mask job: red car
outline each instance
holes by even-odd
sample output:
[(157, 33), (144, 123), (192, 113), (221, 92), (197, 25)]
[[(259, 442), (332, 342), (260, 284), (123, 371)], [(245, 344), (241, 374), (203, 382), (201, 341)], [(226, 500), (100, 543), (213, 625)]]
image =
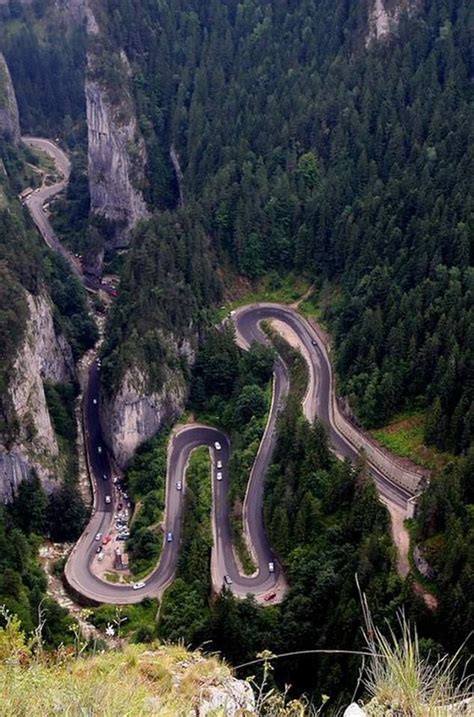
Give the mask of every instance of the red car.
[(107, 535), (102, 538), (102, 545), (107, 545), (111, 540), (111, 539), (110, 535)]
[(276, 598), (276, 593), (274, 592), (270, 592), (264, 596), (264, 601), (271, 601)]

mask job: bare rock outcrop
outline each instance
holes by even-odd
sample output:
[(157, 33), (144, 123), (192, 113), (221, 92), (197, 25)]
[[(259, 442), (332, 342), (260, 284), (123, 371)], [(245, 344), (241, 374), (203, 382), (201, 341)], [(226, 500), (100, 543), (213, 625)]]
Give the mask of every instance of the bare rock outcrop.
[(72, 351), (64, 336), (56, 331), (51, 304), (45, 295), (34, 296), (27, 293), (29, 316), (23, 340), (15, 359), (8, 388), (9, 396), (17, 427), (13, 445), (4, 446), (0, 444), (0, 502), (9, 502), (21, 481), (28, 478), (33, 468), (48, 489), (55, 476), (55, 460), (58, 455), (58, 446), (47, 405), (43, 381), (62, 382), (70, 381), (74, 376), (75, 371)]
[(381, 41), (390, 37), (397, 29), (401, 16), (405, 13), (412, 14), (418, 7), (420, 3), (419, 0), (370, 0), (369, 13), (369, 25), (366, 37), (366, 46), (375, 41)]
[(107, 42), (101, 31), (96, 14), (89, 1), (86, 5), (87, 28), (89, 37), (88, 70), (85, 87), (88, 135), (88, 169), (91, 204), (91, 214), (109, 221), (113, 228), (113, 237), (109, 248), (124, 248), (128, 246), (131, 232), (139, 221), (149, 217), (142, 191), (145, 183), (145, 167), (147, 160), (145, 144), (138, 125), (135, 105), (130, 87), (131, 71), (125, 52), (113, 52), (113, 74), (104, 69), (111, 60), (110, 55), (111, 49), (106, 47)]
[(6, 61), (2, 53), (0, 53), (0, 135), (12, 143), (17, 146), (20, 141), (20, 131), (18, 107), (12, 81)]
[(105, 438), (118, 464), (122, 467), (126, 465), (138, 447), (144, 442), (154, 436), (163, 425), (176, 419), (183, 410), (187, 395), (186, 383), (171, 373), (159, 391), (149, 391), (146, 375), (137, 368), (128, 370), (125, 375), (119, 390), (111, 399), (104, 401), (101, 407), (102, 422)]

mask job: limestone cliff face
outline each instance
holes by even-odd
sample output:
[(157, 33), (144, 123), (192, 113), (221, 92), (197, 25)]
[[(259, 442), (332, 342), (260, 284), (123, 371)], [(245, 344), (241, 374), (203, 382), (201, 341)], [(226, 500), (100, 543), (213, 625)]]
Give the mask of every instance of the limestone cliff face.
[(9, 71), (4, 56), (0, 52), (0, 136), (2, 136), (12, 143), (18, 145), (20, 141), (20, 131), (18, 107)]
[(380, 41), (386, 39), (396, 31), (402, 14), (406, 13), (410, 14), (414, 12), (420, 4), (419, 0), (369, 0), (369, 23), (368, 32), (366, 36), (366, 46), (375, 41)]
[(75, 369), (71, 348), (63, 336), (57, 333), (54, 324), (51, 305), (45, 295), (34, 296), (27, 294), (29, 313), (24, 339), (17, 353), (8, 390), (19, 430), (14, 445), (7, 448), (0, 444), (0, 501), (7, 502), (11, 499), (20, 481), (28, 478), (34, 468), (47, 487), (54, 477), (54, 461), (58, 454), (58, 447), (46, 402), (43, 381), (63, 382), (70, 381), (74, 376)]
[(147, 159), (145, 145), (138, 126), (135, 104), (129, 88), (131, 72), (127, 57), (123, 51), (113, 56), (114, 76), (105, 77), (104, 58), (111, 50), (103, 46), (107, 39), (102, 36), (96, 13), (89, 1), (86, 5), (87, 28), (89, 37), (88, 68), (85, 91), (86, 96), (88, 139), (88, 168), (92, 215), (107, 219), (114, 227), (111, 249), (128, 247), (131, 231), (139, 220), (146, 218), (148, 214), (142, 191), (145, 180), (144, 170)]
[(87, 116), (88, 130), (88, 159), (91, 206), (92, 213), (105, 218), (115, 225), (114, 248), (128, 246), (130, 232), (139, 220), (147, 217), (147, 211), (141, 191), (137, 188), (143, 181), (143, 170), (146, 160), (145, 145), (138, 130), (136, 118), (131, 106), (130, 97), (123, 96), (124, 107), (119, 108), (110, 101), (107, 90), (98, 82), (88, 79), (86, 83)]
[(135, 368), (126, 372), (119, 391), (109, 400), (104, 401), (101, 407), (102, 424), (107, 443), (119, 465), (124, 468), (141, 444), (155, 435), (162, 425), (175, 420), (183, 410), (187, 395), (187, 388), (184, 381), (170, 374), (160, 391), (150, 392), (147, 388), (147, 377), (143, 372)]

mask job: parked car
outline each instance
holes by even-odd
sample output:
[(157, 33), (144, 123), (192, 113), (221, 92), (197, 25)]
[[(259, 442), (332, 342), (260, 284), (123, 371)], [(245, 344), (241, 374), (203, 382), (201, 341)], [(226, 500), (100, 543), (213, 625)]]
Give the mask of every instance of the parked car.
[(276, 598), (276, 593), (274, 592), (270, 592), (264, 596), (264, 601), (271, 601)]
[(107, 535), (102, 538), (102, 545), (107, 545), (111, 540), (111, 536), (109, 535)]
[(97, 541), (100, 541), (102, 538), (102, 533), (100, 532), (98, 532), (95, 537), (96, 542)]
[(147, 584), (143, 581), (141, 581), (133, 584), (133, 589), (136, 590), (144, 588), (146, 585)]
[(104, 559), (105, 555), (103, 552), (101, 553), (97, 556), (98, 561), (102, 561)]
[(101, 553), (103, 549), (102, 546), (98, 545), (95, 552), (98, 554), (100, 554)]
[(219, 451), (220, 449), (221, 451), (221, 445), (220, 443), (216, 441), (214, 444), (215, 449)]

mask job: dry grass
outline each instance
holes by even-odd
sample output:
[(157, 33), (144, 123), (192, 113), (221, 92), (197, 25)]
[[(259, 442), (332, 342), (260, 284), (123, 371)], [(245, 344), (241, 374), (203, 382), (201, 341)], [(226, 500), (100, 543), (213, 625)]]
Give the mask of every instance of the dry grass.
[(110, 651), (91, 656), (79, 655), (74, 649), (60, 650), (53, 655), (42, 653), (40, 646), (28, 643), (17, 620), (9, 617), (5, 628), (0, 629), (0, 717), (51, 717), (59, 715), (66, 717), (139, 717), (146, 714), (161, 717), (190, 715), (207, 685), (219, 685), (232, 674), (230, 669), (216, 657), (207, 657), (199, 652), (189, 652), (181, 646), (156, 645), (152, 646), (135, 645), (125, 646), (123, 650)]
[(432, 660), (422, 657), (416, 629), (410, 625), (402, 611), (399, 616), (400, 638), (398, 638), (392, 628), (388, 628), (388, 634), (384, 635), (380, 629), (374, 625), (365, 597), (362, 598), (366, 628), (365, 635), (368, 649), (371, 654), (363, 683), (374, 700), (367, 710), (370, 715), (379, 715), (391, 714), (397, 717), (454, 717), (462, 712), (456, 706), (465, 700), (473, 698), (473, 683), (472, 676), (466, 676), (467, 665), (461, 670), (461, 652), (463, 645), (453, 657), (445, 655)]

